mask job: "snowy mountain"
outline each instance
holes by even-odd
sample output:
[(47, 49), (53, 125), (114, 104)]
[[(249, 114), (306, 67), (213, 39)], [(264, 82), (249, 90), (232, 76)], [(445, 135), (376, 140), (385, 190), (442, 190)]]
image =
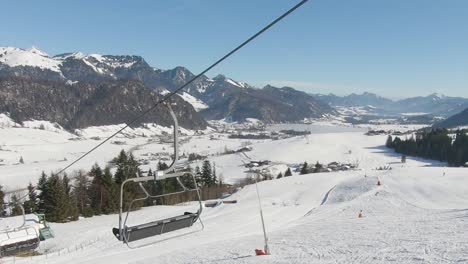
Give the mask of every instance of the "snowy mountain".
[(366, 92), (358, 94), (353, 93), (349, 95), (345, 96), (339, 96), (332, 94), (325, 95), (321, 94), (315, 94), (313, 95), (323, 101), (335, 106), (380, 106), (380, 107), (389, 105), (393, 103), (393, 101), (389, 99), (379, 96), (373, 93)]
[(439, 128), (449, 128), (464, 127), (468, 126), (468, 108), (461, 112), (452, 116), (441, 122), (434, 124), (434, 127)]
[[(61, 54), (51, 57), (46, 53), (35, 48), (28, 50), (10, 47), (0, 48), (0, 77), (23, 77), (28, 79), (52, 81), (72, 84), (77, 82), (92, 83), (96, 84), (120, 80), (136, 80), (141, 82), (149, 89), (161, 93), (169, 91), (174, 91), (195, 76), (192, 72), (181, 66), (168, 70), (161, 70), (153, 68), (141, 56), (122, 56), (91, 54), (87, 55), (79, 52)], [(257, 89), (244, 82), (234, 80), (223, 75), (219, 75), (212, 79), (204, 75), (188, 86), (178, 95), (209, 119), (221, 119), (231, 116), (236, 121), (242, 121), (248, 118), (256, 118), (268, 122), (293, 122), (312, 117), (319, 117), (336, 113), (331, 107), (304, 93), (288, 88), (288, 93), (283, 92), (278, 93), (273, 89)], [(308, 103), (296, 104), (298, 99), (305, 99)]]
[(60, 61), (50, 58), (49, 58), (47, 54), (33, 47), (32, 49), (26, 50), (21, 49), (12, 47), (0, 47), (0, 64), (2, 64), (11, 67), (36, 67), (43, 70), (49, 70), (55, 72), (60, 73)]
[[(232, 116), (237, 117), (239, 121), (249, 117), (258, 118), (268, 122), (285, 121), (296, 121), (306, 117), (315, 117), (337, 113), (327, 105), (319, 103), (323, 101), (332, 107), (346, 108), (353, 107), (366, 107), (370, 109), (369, 114), (388, 115), (412, 114), (416, 113), (447, 117), (462, 111), (468, 107), (468, 99), (434, 94), (395, 101), (367, 92), (360, 94), (352, 94), (345, 96), (314, 94), (311, 99), (307, 96), (309, 101), (313, 101), (314, 107), (306, 107), (306, 113), (299, 108), (292, 111), (283, 105), (285, 100), (277, 93), (272, 93), (264, 89), (258, 89), (247, 84), (219, 74), (214, 78), (203, 76), (187, 86), (181, 96), (208, 119)], [(46, 53), (34, 47), (28, 50), (11, 47), (0, 47), (0, 77), (21, 76), (34, 79), (68, 82), (99, 82), (123, 79), (140, 81), (147, 87), (158, 92), (173, 91), (195, 76), (185, 67), (180, 66), (173, 69), (165, 70), (156, 69), (149, 65), (141, 56), (122, 56), (91, 54), (87, 55), (79, 52), (62, 54), (51, 57)], [(252, 102), (265, 106), (258, 114), (250, 110)], [(264, 111), (272, 111), (277, 113), (268, 114)], [(220, 110), (221, 104), (225, 108)]]
[(271, 86), (266, 86), (262, 89), (253, 88), (245, 84), (242, 85), (227, 78), (218, 76), (213, 83), (201, 97), (211, 106), (201, 112), (207, 119), (222, 119), (228, 117), (235, 121), (242, 121), (248, 118), (253, 118), (269, 122), (296, 122), (304, 120), (304, 118), (318, 118), (326, 115), (337, 114), (334, 109), (303, 92), (297, 91), (288, 87), (278, 88)]
[(427, 96), (423, 96), (410, 98), (397, 101), (390, 109), (394, 111), (400, 110), (406, 112), (419, 112), (428, 113), (439, 116), (448, 117), (458, 113), (462, 111), (468, 107), (468, 99), (466, 98), (445, 96), (437, 93), (434, 93)]
[[(9, 113), (15, 122), (21, 123), (28, 120), (45, 120), (57, 123), (63, 127), (70, 130), (92, 126), (112, 125), (125, 123), (145, 110), (150, 108), (160, 99), (162, 95), (147, 88), (142, 82), (134, 80), (110, 80), (97, 83), (89, 82), (78, 82), (73, 84), (50, 80), (28, 79), (21, 77), (0, 77), (0, 113)], [(176, 104), (173, 108), (179, 120), (179, 124), (186, 129), (205, 129), (208, 123), (196, 112), (192, 106), (180, 97), (175, 97), (171, 100)], [(166, 108), (161, 106), (151, 112), (136, 125), (144, 123), (156, 123), (163, 126), (172, 126), (172, 119)]]
[(397, 115), (428, 115), (446, 117), (453, 115), (463, 110), (468, 107), (468, 99), (459, 97), (451, 97), (436, 93), (431, 94), (427, 96), (420, 96), (395, 101), (370, 93), (366, 92), (362, 94), (352, 94), (345, 96), (339, 96), (332, 94), (326, 95), (318, 94), (314, 94), (315, 97), (335, 107), (343, 108), (344, 107), (371, 107), (372, 111), (367, 112), (370, 114)]

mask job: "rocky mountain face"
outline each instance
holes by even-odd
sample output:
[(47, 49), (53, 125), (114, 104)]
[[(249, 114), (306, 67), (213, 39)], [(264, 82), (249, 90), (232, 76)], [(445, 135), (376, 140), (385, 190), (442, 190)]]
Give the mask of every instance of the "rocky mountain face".
[[(37, 49), (27, 50), (8, 47), (0, 49), (0, 77), (20, 77), (24, 79), (37, 80), (53, 82), (57, 85), (68, 83), (73, 84), (72, 87), (85, 85), (96, 86), (119, 83), (119, 80), (134, 80), (153, 91), (164, 94), (175, 90), (195, 76), (185, 67), (179, 67), (169, 70), (161, 70), (152, 68), (141, 56), (120, 56), (74, 53), (61, 54), (51, 57)], [(282, 88), (266, 87), (260, 90), (242, 82), (238, 82), (221, 75), (211, 79), (204, 75), (186, 87), (181, 95), (182, 99), (191, 104), (196, 103), (203, 116), (208, 119), (220, 119), (230, 116), (236, 121), (241, 121), (247, 118), (256, 118), (269, 122), (280, 122), (297, 121), (311, 117), (319, 117), (336, 113), (331, 107), (308, 95), (290, 88)], [(199, 123), (194, 123), (190, 127), (198, 127)], [(79, 125), (72, 122), (70, 126)], [(122, 87), (114, 87), (118, 89), (125, 89)], [(87, 124), (96, 122), (83, 122)], [(103, 93), (101, 99), (105, 99)], [(197, 116), (193, 112), (191, 116)]]
[(468, 126), (468, 108), (461, 112), (452, 116), (441, 122), (434, 124), (434, 126), (432, 127), (439, 128), (454, 128), (464, 126)]
[[(333, 108), (317, 100), (308, 94), (286, 87), (282, 88), (278, 88), (271, 86), (267, 86), (262, 89), (257, 89), (244, 85), (240, 87), (234, 84), (223, 85), (226, 80), (222, 77), (218, 77), (214, 79), (214, 84), (208, 88), (204, 95), (206, 102), (211, 106), (201, 112), (207, 119), (220, 119), (229, 116), (232, 120), (239, 121), (249, 118), (254, 118), (270, 122), (292, 122), (301, 121), (305, 118), (318, 118), (326, 115), (337, 114)], [(210, 99), (208, 98), (216, 98), (216, 100)]]
[[(147, 88), (141, 81), (129, 80), (112, 80), (100, 82), (78, 82), (73, 84), (49, 80), (43, 80), (21, 77), (0, 77), (0, 112), (8, 112), (15, 121), (20, 122), (31, 119), (44, 120), (55, 122), (68, 129), (107, 125), (120, 124), (124, 123), (148, 109), (161, 99), (161, 95)], [(205, 129), (208, 123), (194, 110), (192, 106), (179, 97), (173, 97), (172, 102), (176, 104), (173, 108), (182, 127), (190, 129)], [(172, 119), (167, 109), (162, 106), (152, 111), (135, 125), (146, 123), (155, 123), (165, 126), (172, 126)]]
[[(204, 76), (198, 81), (186, 88), (186, 92), (204, 102), (208, 107), (200, 112), (206, 119), (213, 120), (222, 119), (228, 117), (235, 121), (242, 121), (248, 118), (254, 118), (259, 119), (268, 123), (273, 122), (294, 122), (301, 121), (305, 118), (318, 118), (327, 115), (333, 115), (337, 113), (333, 108), (326, 104), (303, 92), (297, 91), (292, 88), (278, 88), (271, 86), (267, 86), (262, 89), (256, 88), (246, 83), (233, 80), (223, 75), (219, 75), (211, 79)], [(179, 68), (171, 71), (171, 78), (178, 80), (181, 84), (193, 77), (193, 74), (184, 68)], [(179, 86), (170, 86), (171, 82), (167, 82), (163, 88), (170, 90), (176, 89)]]

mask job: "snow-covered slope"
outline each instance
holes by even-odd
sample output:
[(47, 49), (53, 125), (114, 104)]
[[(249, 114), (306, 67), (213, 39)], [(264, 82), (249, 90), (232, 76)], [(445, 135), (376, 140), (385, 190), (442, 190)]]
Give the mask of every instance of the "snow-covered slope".
[(68, 60), (77, 60), (81, 61), (97, 73), (110, 76), (114, 75), (112, 71), (118, 68), (129, 68), (140, 61), (140, 57), (134, 56), (114, 56), (95, 54), (91, 54), (87, 55), (80, 52), (62, 54), (52, 57), (51, 57), (45, 52), (33, 47), (29, 49), (24, 49), (13, 47), (0, 47), (0, 63), (11, 67), (22, 66), (37, 67), (44, 70), (50, 70), (59, 73), (63, 76), (62, 70), (61, 68), (64, 62)]
[[(417, 168), (396, 168), (391, 171), (378, 171), (364, 177), (363, 172), (300, 175), (258, 183), (269, 240), (271, 256), (254, 257), (254, 248), (264, 248), (255, 185), (247, 186), (226, 200), (237, 200), (237, 204), (222, 204), (214, 208), (205, 208), (202, 219), (206, 230), (170, 240), (163, 240), (158, 243), (131, 251), (114, 238), (110, 229), (118, 224), (117, 215), (99, 216), (65, 224), (52, 224), (56, 234), (56, 238), (43, 242), (39, 250), (49, 254), (25, 259), (16, 259), (16, 263), (219, 263), (465, 263), (468, 259), (466, 237), (468, 233), (467, 211), (468, 193), (465, 186), (468, 180), (463, 169)], [(134, 212), (129, 216), (132, 223), (151, 221), (195, 209), (195, 203), (177, 206), (155, 206)], [(201, 227), (197, 223), (192, 230), (197, 230)], [(362, 209), (363, 218), (357, 218)], [(12, 259), (6, 258), (5, 262), (9, 264)], [(383, 185), (376, 185), (379, 179)]]
[(26, 50), (14, 47), (0, 47), (0, 62), (7, 65), (11, 67), (20, 66), (27, 66), (36, 67), (49, 70), (56, 72), (60, 72), (60, 67), (61, 61), (49, 57), (46, 53), (39, 50), (33, 47), (32, 49)]
[[(23, 125), (14, 123), (7, 115), (0, 114), (0, 183), (6, 191), (25, 188), (30, 182), (36, 184), (42, 171), (48, 173), (62, 168), (70, 162), (78, 157), (124, 126), (124, 124), (77, 129), (71, 133), (57, 125), (46, 121), (25, 121)], [(165, 127), (152, 123), (145, 123), (142, 127), (128, 128), (103, 147), (96, 150), (95, 154), (86, 158), (70, 171), (72, 175), (74, 170), (89, 169), (92, 164), (97, 163), (104, 166), (123, 149), (127, 151), (135, 151), (139, 159), (142, 154), (156, 152), (166, 152), (164, 148), (170, 149), (170, 143), (160, 143), (160, 135), (172, 133), (172, 127)], [(193, 135), (196, 131), (180, 128), (180, 132), (183, 137)], [(145, 150), (145, 146), (152, 147), (145, 152), (138, 151), (139, 147)], [(146, 165), (156, 167), (157, 160)], [(208, 134), (210, 128), (203, 132)], [(22, 157), (23, 163), (19, 162)]]
[[(272, 141), (264, 140), (250, 141), (252, 159), (269, 159), (282, 172), (286, 165), (297, 162), (357, 161), (364, 170), (299, 175), (258, 183), (272, 256), (254, 257), (254, 249), (264, 247), (255, 186), (250, 184), (225, 200), (237, 200), (236, 204), (222, 204), (213, 208), (205, 208), (202, 217), (205, 230), (131, 251), (119, 242), (110, 231), (118, 222), (117, 215), (97, 216), (63, 224), (52, 224), (56, 237), (41, 243), (39, 250), (43, 255), (20, 259), (4, 258), (1, 263), (197, 263), (466, 263), (468, 259), (466, 238), (468, 234), (468, 179), (465, 168), (446, 168), (443, 163), (409, 158), (406, 164), (401, 164), (399, 156), (384, 148), (385, 136), (365, 137), (362, 132), (336, 132)], [(10, 165), (0, 166), (0, 180), (28, 182), (21, 174), (27, 175), (36, 168), (51, 169), (60, 165), (58, 160), (65, 155), (70, 159), (81, 153), (96, 143), (89, 139), (77, 141), (67, 139), (76, 136), (59, 132), (26, 128), (0, 128), (0, 139), (8, 138), (8, 142), (2, 142), (1, 157)], [(87, 168), (99, 158), (104, 163), (122, 148), (134, 150), (134, 154), (139, 157), (146, 153), (165, 151), (162, 143), (148, 142), (147, 138), (120, 137), (118, 141), (126, 141), (125, 145), (110, 144), (97, 152), (94, 156), (79, 163), (76, 168)], [(195, 152), (207, 155), (215, 154), (227, 147), (231, 149), (241, 146), (248, 141), (232, 140), (212, 134), (216, 140), (210, 140), (210, 135), (192, 136), (181, 148), (181, 152)], [(195, 210), (196, 203), (188, 203), (175, 206), (155, 206), (132, 212), (129, 220), (131, 224), (143, 223)], [(232, 154), (214, 157), (218, 174), (227, 180), (239, 178), (244, 172), (241, 155)], [(21, 154), (25, 156), (25, 164), (11, 165)], [(81, 133), (100, 134), (106, 131), (94, 128)], [(392, 170), (374, 170), (379, 165), (390, 165)], [(197, 230), (201, 227), (198, 222), (192, 230)], [(363, 218), (357, 218), (362, 209)]]
[(189, 94), (185, 92), (182, 92), (182, 94), (179, 94), (185, 101), (189, 103), (194, 107), (196, 111), (199, 111), (208, 108), (208, 105), (206, 104), (202, 101)]

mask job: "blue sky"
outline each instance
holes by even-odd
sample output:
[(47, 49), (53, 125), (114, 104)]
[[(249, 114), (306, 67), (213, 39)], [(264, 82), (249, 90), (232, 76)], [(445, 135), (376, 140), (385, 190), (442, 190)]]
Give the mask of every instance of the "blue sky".
[[(259, 86), (269, 83), (277, 85), (288, 85), (308, 92), (345, 94), (368, 91), (395, 98), (429, 94), (433, 92), (468, 97), (468, 0), (310, 0), (306, 5), (256, 41), (208, 74), (211, 78), (219, 73)], [(2, 14), (0, 18), (0, 45), (27, 48), (34, 45), (51, 54), (78, 51), (88, 53), (141, 55), (154, 67), (167, 69), (182, 65), (197, 73), (297, 2), (290, 0), (174, 0), (168, 1), (156, 0), (44, 1), (7, 0), (2, 2)]]

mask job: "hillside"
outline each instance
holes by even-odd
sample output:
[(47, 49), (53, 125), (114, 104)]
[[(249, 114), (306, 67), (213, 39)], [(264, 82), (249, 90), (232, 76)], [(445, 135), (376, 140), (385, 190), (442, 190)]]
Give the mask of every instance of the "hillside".
[(468, 108), (463, 111), (450, 117), (445, 120), (435, 124), (434, 125), (433, 127), (438, 128), (453, 128), (465, 126), (468, 126)]
[(420, 96), (402, 99), (400, 100), (391, 100), (372, 93), (365, 92), (361, 94), (352, 94), (344, 96), (339, 96), (332, 94), (327, 95), (319, 94), (314, 94), (313, 96), (335, 107), (360, 107), (371, 108), (368, 113), (372, 114), (387, 115), (424, 115), (446, 117), (451, 116), (467, 108), (468, 108), (468, 98), (446, 96), (441, 94), (434, 93), (426, 96)]
[[(91, 126), (101, 126), (125, 123), (147, 109), (151, 108), (157, 101), (161, 99), (161, 95), (148, 89), (139, 81), (123, 80), (111, 80), (98, 83), (90, 82), (64, 83), (59, 81), (30, 79), (15, 77), (0, 77), (0, 113), (9, 113), (15, 122), (20, 122), (31, 120), (45, 120), (57, 123), (63, 127), (70, 129), (83, 128)], [(207, 125), (205, 121), (193, 108), (190, 104), (178, 97), (174, 97), (172, 102), (176, 103), (174, 110), (178, 117), (180, 126), (189, 129), (205, 129)], [(155, 123), (165, 126), (172, 126), (172, 119), (166, 108), (161, 106), (156, 109), (140, 120), (135, 125), (146, 123)]]
[[(462, 184), (467, 182), (461, 169), (423, 168), (398, 168), (390, 172), (373, 172), (366, 177), (360, 172), (348, 174), (338, 173), (307, 175), (299, 175), (271, 181), (261, 182), (258, 187), (261, 196), (271, 252), (270, 256), (255, 257), (254, 249), (263, 248), (263, 238), (259, 216), (255, 185), (247, 186), (226, 200), (237, 200), (237, 204), (222, 204), (214, 208), (205, 208), (202, 217), (205, 230), (168, 240), (169, 234), (159, 238), (159, 243), (131, 250), (112, 237), (111, 229), (117, 225), (117, 215), (98, 216), (66, 224), (51, 224), (57, 237), (43, 243), (40, 250), (49, 252), (47, 256), (41, 255), (25, 260), (17, 259), (15, 263), (26, 263), (31, 260), (37, 263), (155, 263), (239, 263), (327, 263), (341, 261), (348, 263), (368, 263), (383, 262), (414, 263), (415, 259), (444, 263), (463, 263), (466, 259), (466, 234), (467, 226), (465, 210), (468, 198)], [(134, 224), (152, 221), (194, 209), (197, 205), (192, 203), (178, 206), (160, 206), (150, 207), (131, 213), (129, 221)], [(200, 231), (200, 223), (196, 223), (190, 231)], [(13, 263), (11, 258), (4, 258), (5, 263)], [(442, 171), (447, 171), (447, 176), (441, 179)], [(358, 218), (358, 213), (362, 210), (364, 218)], [(375, 185), (380, 178), (383, 186)], [(179, 232), (170, 236), (183, 234)]]
[[(184, 67), (177, 67), (173, 69), (163, 70), (152, 68), (141, 56), (125, 55), (120, 56), (93, 54), (88, 55), (78, 52), (61, 54), (51, 57), (44, 52), (34, 49), (27, 50), (11, 47), (0, 47), (0, 77), (22, 77), (26, 79), (67, 83), (94, 83), (98, 86), (102, 83), (115, 82), (121, 80), (133, 80), (141, 82), (148, 89), (164, 94), (168, 91), (173, 91), (192, 79), (195, 75)], [(246, 118), (256, 118), (268, 122), (295, 122), (306, 118), (337, 114), (334, 110), (329, 106), (304, 93), (300, 94), (306, 98), (307, 106), (301, 103), (301, 106), (296, 105), (297, 99), (297, 90), (295, 95), (291, 92), (290, 104), (283, 102), (285, 96), (277, 93), (273, 93), (267, 89), (259, 89), (242, 82), (236, 81), (221, 75), (211, 79), (203, 75), (184, 89), (180, 94), (181, 98), (190, 104), (198, 111), (205, 110), (204, 116), (209, 119), (221, 119), (231, 116), (236, 121), (242, 121)], [(259, 105), (260, 109), (253, 109), (253, 105)]]
[(208, 119), (222, 119), (229, 116), (235, 121), (242, 121), (248, 118), (254, 118), (268, 122), (295, 122), (302, 121), (306, 118), (318, 118), (326, 115), (337, 114), (335, 110), (329, 106), (315, 99), (311, 96), (303, 92), (297, 91), (288, 87), (278, 88), (271, 86), (267, 86), (262, 89), (257, 89), (249, 87), (237, 87), (233, 84), (222, 90), (222, 84), (217, 84), (220, 82), (226, 82), (225, 78), (217, 78), (213, 86), (207, 89), (203, 95), (210, 107), (200, 112)]

